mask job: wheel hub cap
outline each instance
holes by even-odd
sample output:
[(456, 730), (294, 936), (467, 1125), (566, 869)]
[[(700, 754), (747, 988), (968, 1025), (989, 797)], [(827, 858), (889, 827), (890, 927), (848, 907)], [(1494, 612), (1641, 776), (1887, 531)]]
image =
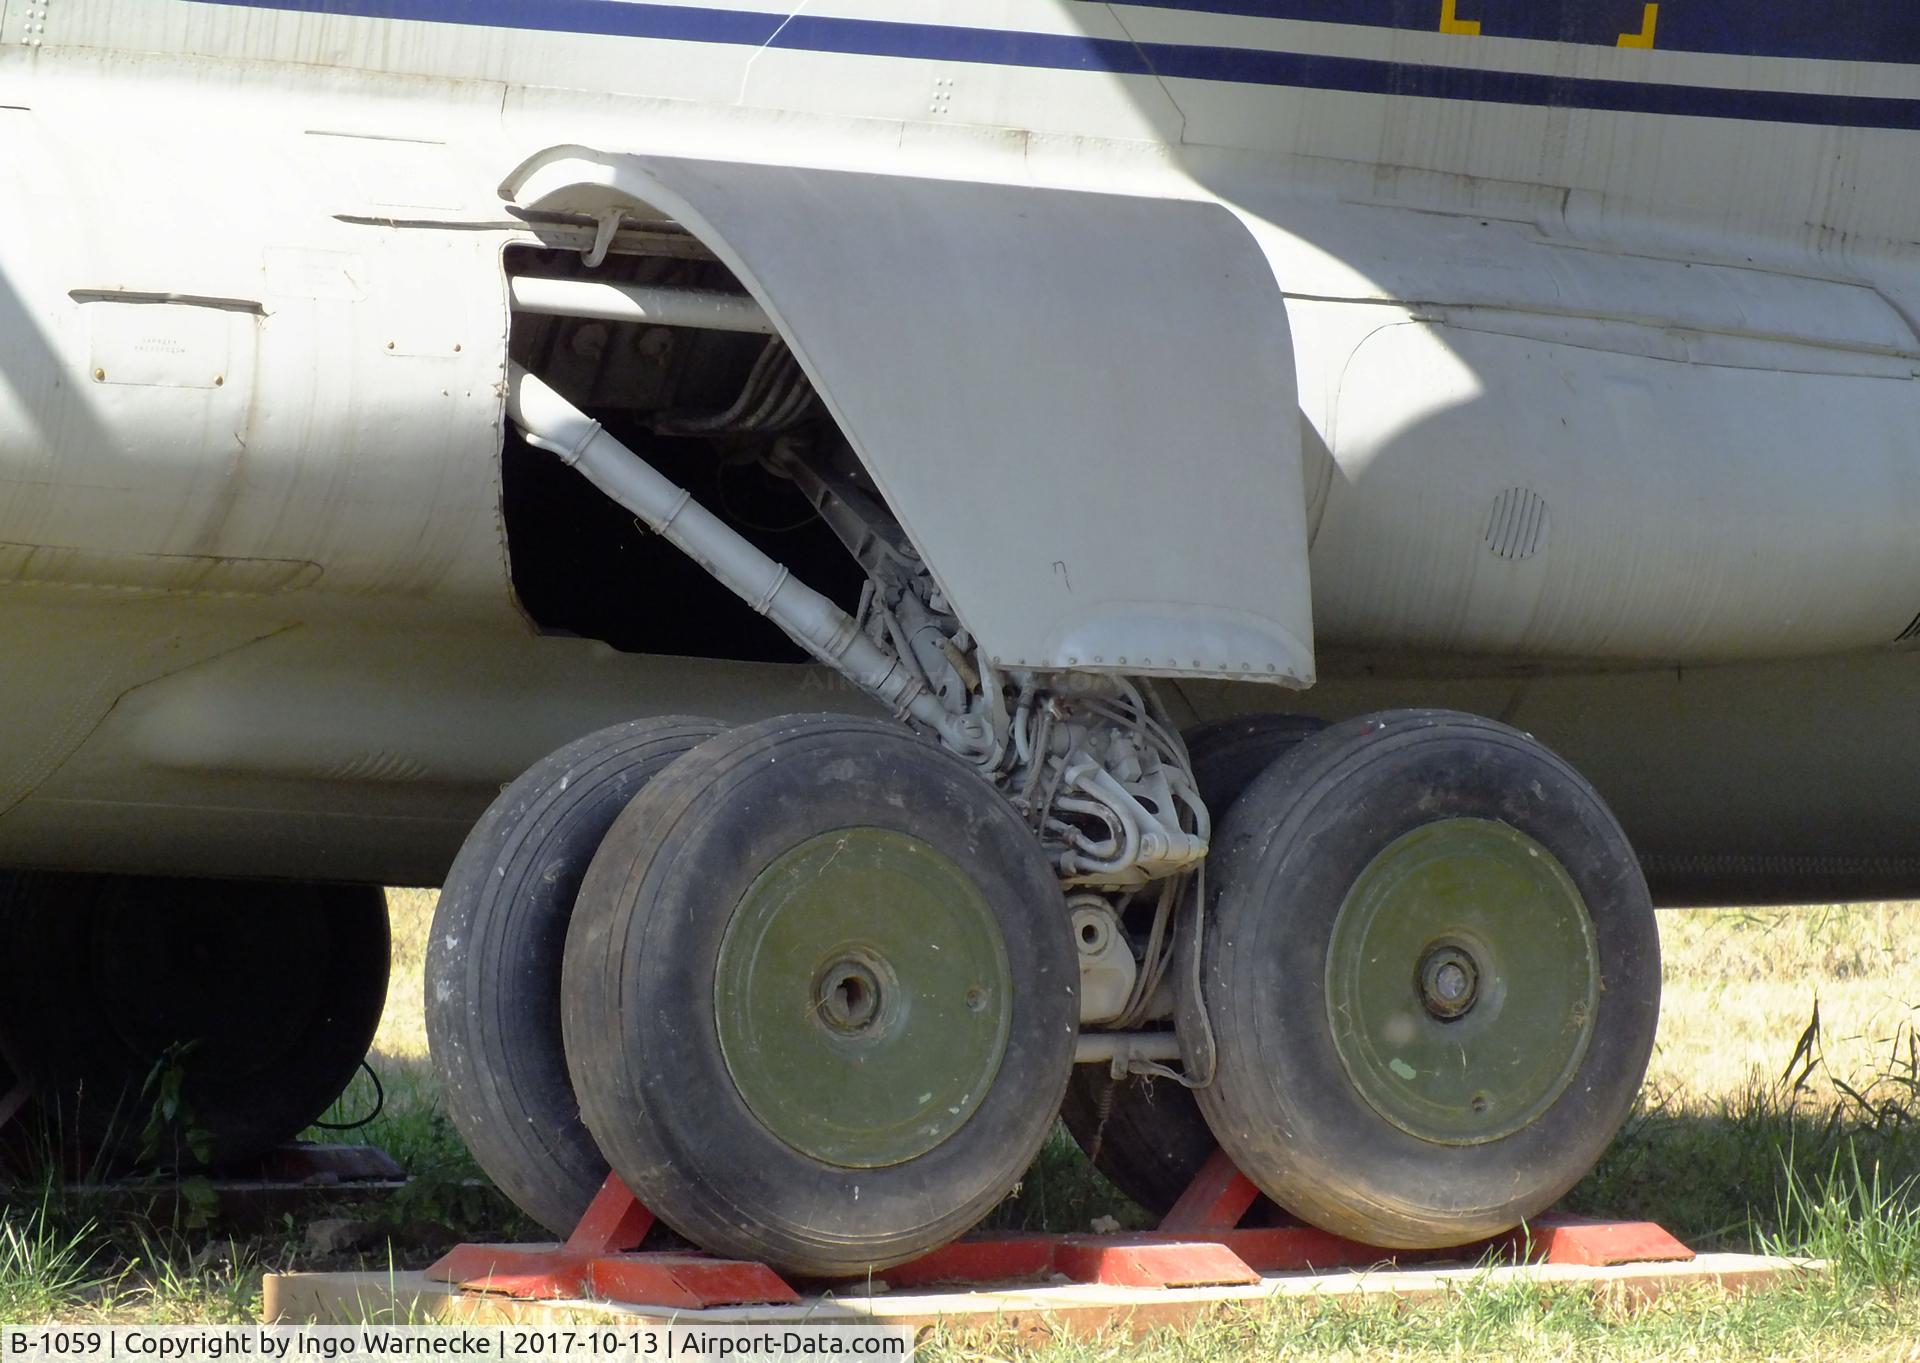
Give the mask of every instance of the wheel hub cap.
[(1389, 843), (1357, 877), (1336, 918), (1327, 961), (1327, 1001), (1334, 1045), (1358, 1094), (1384, 1118), (1416, 1137), (1443, 1144), (1477, 1144), (1513, 1134), (1543, 1114), (1569, 1085), (1591, 1041), (1600, 975), (1595, 932), (1580, 893), (1559, 860), (1529, 836), (1497, 820), (1451, 819), (1420, 827)]
[(932, 1150), (961, 1127), (982, 1103), (1003, 1059), (1011, 1023), (1010, 971), (997, 919), (979, 887), (953, 861), (922, 840), (893, 830), (851, 827), (811, 838), (778, 858), (748, 887), (727, 927), (716, 964), (715, 1019), (722, 1055), (740, 1096), (764, 1127), (796, 1150), (827, 1163), (858, 1169), (902, 1163)]
[(885, 966), (855, 958), (847, 958), (833, 963), (823, 975), (817, 994), (817, 1008), (820, 1018), (835, 1031), (852, 1036), (871, 1032), (883, 1012), (880, 972)]
[(1444, 1020), (1461, 1017), (1472, 1008), (1478, 997), (1478, 967), (1466, 947), (1451, 943), (1438, 945), (1428, 952), (1420, 967), (1419, 981), (1422, 1003), (1433, 1017)]

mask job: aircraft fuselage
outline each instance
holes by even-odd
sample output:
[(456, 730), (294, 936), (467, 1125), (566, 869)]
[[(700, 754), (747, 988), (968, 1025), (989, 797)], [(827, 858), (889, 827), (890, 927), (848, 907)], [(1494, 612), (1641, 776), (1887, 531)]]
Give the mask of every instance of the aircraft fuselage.
[[(1313, 0), (1146, 6), (837, 2), (778, 12), (722, 4), (4, 0), (0, 19), (0, 649), (0, 859), (13, 865), (433, 883), (499, 783), (565, 739), (631, 714), (698, 713), (725, 720), (866, 703), (815, 667), (754, 659), (717, 614), (709, 648), (624, 649), (544, 630), (516, 595), (512, 493), (502, 476), (510, 250), (621, 248), (618, 222), (513, 197), (513, 173), (554, 147), (1217, 208), (1253, 241), (1277, 283), (1292, 364), (1246, 363), (1232, 385), (1282, 391), (1273, 467), (1300, 470), (1298, 504), (1273, 507), (1274, 539), (1231, 543), (1251, 574), (1297, 552), (1309, 566), (1311, 612), (1273, 609), (1317, 662), (1318, 684), (1299, 695), (1228, 659), (1144, 668), (1198, 716), (1260, 707), (1351, 714), (1393, 699), (1445, 700), (1528, 728), (1578, 762), (1613, 803), (1667, 897), (1920, 888), (1902, 812), (1920, 791), (1909, 752), (1920, 616), (1920, 334), (1920, 20), (1846, 3), (1811, 25), (1789, 5), (1474, 4), (1328, 6)], [(1192, 469), (1190, 508), (1146, 504), (1110, 533), (1177, 560), (1245, 490), (1209, 484), (1206, 449), (1115, 452), (1029, 422), (1059, 515), (1131, 457)], [(847, 277), (843, 310), (952, 340), (955, 384), (987, 340), (1018, 348), (1032, 319), (977, 316), (977, 280), (947, 275), (879, 295)], [(1111, 386), (1178, 393), (1233, 364), (1193, 336)], [(1200, 287), (1210, 261), (1173, 250), (1133, 264), (1177, 293)], [(874, 221), (850, 215), (833, 242), (857, 259)], [(863, 395), (815, 378), (836, 413)], [(1044, 578), (1075, 559), (1033, 545)], [(828, 321), (786, 316), (801, 346)], [(1189, 590), (1178, 609), (1227, 607)], [(993, 555), (993, 524), (965, 530)]]

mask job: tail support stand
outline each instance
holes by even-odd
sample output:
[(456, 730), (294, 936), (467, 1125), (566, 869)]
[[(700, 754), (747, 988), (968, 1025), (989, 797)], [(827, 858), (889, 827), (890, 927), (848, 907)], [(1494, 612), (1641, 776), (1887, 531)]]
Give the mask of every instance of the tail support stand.
[[(963, 1239), (883, 1274), (890, 1286), (973, 1285), (1048, 1277), (1133, 1288), (1251, 1285), (1268, 1273), (1367, 1267), (1402, 1261), (1473, 1258), (1489, 1252), (1530, 1262), (1594, 1267), (1692, 1260), (1693, 1253), (1659, 1226), (1644, 1222), (1600, 1222), (1550, 1215), (1508, 1235), (1461, 1249), (1412, 1253), (1380, 1250), (1304, 1226), (1243, 1227), (1239, 1224), (1259, 1196), (1258, 1189), (1218, 1150), (1155, 1231), (1141, 1233), (1069, 1235), (1019, 1234)], [(428, 1270), (426, 1277), (474, 1291), (525, 1299), (595, 1298), (630, 1304), (684, 1309), (797, 1302), (795, 1290), (765, 1265), (688, 1254), (635, 1252), (655, 1220), (616, 1175), (610, 1175), (566, 1243), (559, 1246), (460, 1245)]]

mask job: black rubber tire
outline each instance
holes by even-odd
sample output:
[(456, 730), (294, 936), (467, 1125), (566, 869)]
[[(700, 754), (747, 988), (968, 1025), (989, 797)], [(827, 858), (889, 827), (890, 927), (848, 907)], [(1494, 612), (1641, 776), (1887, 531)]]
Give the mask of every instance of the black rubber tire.
[[(896, 725), (843, 715), (785, 717), (731, 731), (695, 749), (656, 778), (613, 825), (583, 884), (567, 945), (564, 996), (566, 1049), (585, 1121), (621, 1177), (672, 1229), (707, 1250), (806, 1276), (848, 1278), (903, 1262), (961, 1235), (1004, 1198), (1027, 1169), (1049, 1132), (1070, 1072), (1078, 1015), (1078, 962), (1061, 891), (1039, 844), (1012, 808), (968, 766)], [(721, 942), (747, 889), (773, 860), (823, 832), (858, 826), (893, 830), (921, 839), (974, 879), (994, 914), (1012, 975), (1008, 1037), (995, 1079), (972, 1114), (932, 1149), (889, 1166), (852, 1169), (804, 1154), (765, 1128), (736, 1089), (721, 1047), (714, 999)]]
[[(295, 1136), (323, 1114), (351, 1080), (370, 1047), (384, 1007), (391, 954), (385, 894), (377, 887), (22, 873), (0, 877), (0, 1039), (8, 1063), (32, 1088), (37, 1109), (71, 1166), (86, 1174), (130, 1163), (185, 1167), (238, 1165)], [(156, 1094), (143, 1091), (160, 1066), (180, 1082), (180, 1114), (149, 1129)]]
[(1216, 831), (1252, 782), (1305, 739), (1328, 728), (1326, 721), (1313, 716), (1277, 713), (1253, 713), (1204, 722), (1189, 729), (1183, 734), (1203, 800), (1207, 802)]
[[(1348, 1238), (1389, 1248), (1435, 1248), (1469, 1243), (1511, 1228), (1548, 1208), (1592, 1167), (1627, 1116), (1644, 1076), (1657, 1023), (1660, 974), (1658, 933), (1645, 882), (1625, 835), (1599, 795), (1572, 767), (1525, 734), (1490, 720), (1446, 711), (1396, 711), (1351, 720), (1309, 739), (1252, 784), (1227, 817), (1216, 843), (1200, 978), (1219, 1058), (1215, 1082), (1198, 1094), (1210, 1124), (1236, 1162), (1274, 1201), (1309, 1223)], [(1477, 1145), (1421, 1140), (1385, 1119), (1357, 1093), (1335, 1048), (1327, 1009), (1326, 958), (1331, 930), (1351, 883), (1384, 847), (1412, 828), (1459, 816), (1499, 821), (1530, 836), (1559, 859), (1585, 903), (1596, 941), (1600, 989), (1591, 1039), (1568, 1087), (1527, 1126)]]
[(714, 720), (664, 716), (624, 723), (579, 738), (534, 765), (503, 790), (471, 831), (449, 871), (435, 912), (424, 969), (426, 1031), (448, 1114), (484, 1172), (528, 1216), (563, 1238), (572, 1229), (608, 1173), (608, 1164), (582, 1122), (567, 1069), (561, 1023), (561, 971), (568, 925), (586, 868), (616, 817), (657, 772), (725, 727)]
[[(1159, 1217), (1171, 1209), (1218, 1145), (1191, 1091), (1174, 1081), (1139, 1075), (1116, 1081), (1107, 1065), (1076, 1065), (1061, 1112), (1063, 1122), (1095, 1167), (1134, 1202)], [(1184, 734), (1199, 790), (1217, 828), (1248, 785), (1302, 740), (1326, 727), (1325, 722), (1311, 716), (1259, 713), (1211, 721), (1195, 726)]]

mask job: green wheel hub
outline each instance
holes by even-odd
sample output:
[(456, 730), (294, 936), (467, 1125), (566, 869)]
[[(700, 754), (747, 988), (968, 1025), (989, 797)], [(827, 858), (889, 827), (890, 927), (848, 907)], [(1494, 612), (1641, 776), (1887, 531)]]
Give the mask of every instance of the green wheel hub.
[(952, 860), (917, 837), (881, 828), (851, 827), (812, 837), (778, 858), (753, 881), (737, 906), (722, 940), (715, 975), (715, 1020), (724, 1061), (740, 1096), (765, 1128), (803, 1154), (841, 1167), (868, 1168), (904, 1163), (937, 1147), (963, 1125), (984, 1100), (1005, 1056), (1012, 1009), (1009, 966), (1001, 930), (990, 904), (974, 881)]
[(1462, 817), (1429, 824), (1402, 835), (1378, 854), (1357, 877), (1335, 919), (1326, 966), (1327, 1005), (1335, 1048), (1356, 1090), (1381, 1116), (1417, 1138), (1461, 1146), (1495, 1140), (1521, 1130), (1548, 1109), (1572, 1081), (1592, 1038), (1601, 975), (1594, 928), (1580, 893), (1560, 861), (1532, 838), (1500, 821)]

